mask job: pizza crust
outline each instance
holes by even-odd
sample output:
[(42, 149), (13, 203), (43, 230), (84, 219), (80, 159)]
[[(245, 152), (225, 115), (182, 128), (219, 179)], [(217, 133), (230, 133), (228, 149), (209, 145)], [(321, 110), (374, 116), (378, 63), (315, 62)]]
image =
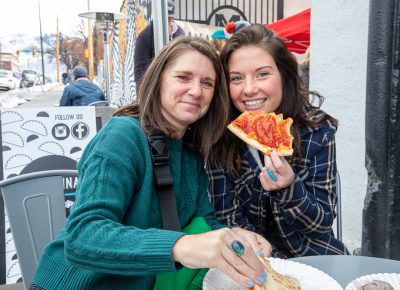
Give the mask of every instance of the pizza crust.
[(288, 275), (283, 275), (275, 271), (268, 260), (262, 257), (259, 257), (265, 266), (265, 271), (267, 275), (266, 282), (262, 285), (256, 285), (251, 288), (247, 288), (253, 290), (283, 290), (281, 289), (288, 290), (301, 290), (299, 281), (295, 278)]
[[(269, 156), (270, 154), (271, 147), (264, 145), (260, 143), (256, 140), (248, 137), (246, 133), (231, 123), (227, 127), (230, 131), (241, 139), (245, 142), (251, 146), (252, 146), (263, 153)], [(273, 148), (278, 154), (280, 156), (290, 156), (293, 154), (293, 150), (290, 146), (290, 148), (281, 145), (277, 148)], [(288, 122), (287, 127), (287, 131), (288, 129), (290, 133), (290, 127), (292, 122)]]

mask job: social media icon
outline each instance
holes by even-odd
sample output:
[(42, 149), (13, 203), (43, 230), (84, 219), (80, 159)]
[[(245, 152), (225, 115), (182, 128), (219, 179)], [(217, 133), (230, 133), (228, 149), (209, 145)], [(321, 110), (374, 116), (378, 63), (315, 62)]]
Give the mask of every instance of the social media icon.
[(78, 122), (73, 125), (71, 129), (71, 135), (75, 138), (79, 140), (85, 139), (89, 134), (89, 129), (88, 125), (82, 122)]
[(70, 134), (70, 130), (68, 126), (64, 124), (60, 123), (59, 123), (55, 125), (54, 125), (52, 129), (52, 134), (55, 139), (59, 140), (63, 140), (67, 138), (68, 138), (69, 134)]

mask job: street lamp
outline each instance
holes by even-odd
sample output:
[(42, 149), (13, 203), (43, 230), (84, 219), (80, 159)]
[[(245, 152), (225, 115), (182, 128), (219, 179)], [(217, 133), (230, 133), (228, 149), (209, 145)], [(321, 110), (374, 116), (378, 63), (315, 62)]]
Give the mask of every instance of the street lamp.
[(98, 22), (96, 23), (102, 32), (103, 34), (104, 58), (104, 69), (106, 89), (106, 98), (109, 102), (110, 98), (110, 81), (109, 58), (109, 37), (112, 30), (114, 26), (114, 21), (125, 19), (129, 19), (127, 15), (118, 13), (102, 12), (87, 12), (79, 14), (79, 16), (85, 18), (94, 19)]

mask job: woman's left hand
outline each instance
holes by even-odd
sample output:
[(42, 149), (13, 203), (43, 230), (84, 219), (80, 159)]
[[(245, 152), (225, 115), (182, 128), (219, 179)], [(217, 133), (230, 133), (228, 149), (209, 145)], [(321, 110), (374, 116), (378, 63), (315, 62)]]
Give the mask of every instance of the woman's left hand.
[(237, 227), (230, 229), (234, 232), (244, 240), (248, 242), (255, 253), (259, 256), (266, 257), (270, 257), (272, 252), (272, 248), (270, 243), (264, 238), (260, 235), (254, 232), (240, 228), (241, 227)]
[(260, 175), (260, 180), (263, 187), (266, 191), (279, 190), (285, 188), (292, 184), (295, 176), (292, 168), (285, 158), (281, 157), (277, 154), (275, 150), (271, 150), (270, 156), (265, 155), (264, 158), (265, 166), (262, 170), (262, 172)]

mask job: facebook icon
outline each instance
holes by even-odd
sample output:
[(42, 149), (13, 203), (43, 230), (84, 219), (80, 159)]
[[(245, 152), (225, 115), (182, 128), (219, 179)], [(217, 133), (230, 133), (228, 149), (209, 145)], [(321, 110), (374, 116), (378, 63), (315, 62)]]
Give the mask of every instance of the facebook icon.
[(79, 140), (85, 139), (88, 136), (89, 132), (89, 128), (85, 123), (79, 122), (73, 125), (71, 129), (71, 135), (75, 138)]

